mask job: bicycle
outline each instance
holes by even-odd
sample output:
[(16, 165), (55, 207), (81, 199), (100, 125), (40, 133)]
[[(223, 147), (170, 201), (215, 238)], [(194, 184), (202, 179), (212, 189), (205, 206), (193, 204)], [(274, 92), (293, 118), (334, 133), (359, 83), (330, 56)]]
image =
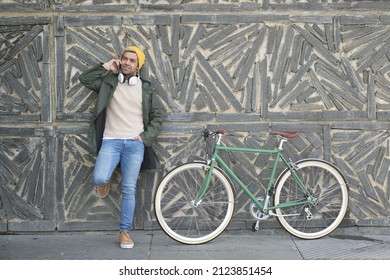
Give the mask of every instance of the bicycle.
[[(234, 182), (238, 185), (251, 200), (250, 209), (251, 216), (256, 220), (252, 229), (258, 230), (260, 221), (267, 219), (272, 216), (276, 216), (283, 228), (296, 237), (303, 239), (317, 239), (327, 235), (337, 228), (343, 219), (347, 209), (348, 201), (348, 192), (347, 183), (341, 171), (334, 165), (326, 161), (312, 158), (300, 160), (294, 163), (283, 155), (283, 146), (286, 141), (298, 136), (300, 132), (291, 132), (271, 131), (270, 134), (279, 137), (278, 146), (273, 150), (244, 147), (224, 146), (221, 139), (229, 133), (224, 130), (211, 132), (206, 129), (203, 134), (205, 140), (211, 138), (216, 142), (210, 159), (205, 161), (186, 163), (173, 169), (162, 180), (157, 189), (155, 196), (155, 212), (158, 222), (165, 233), (176, 241), (186, 244), (201, 244), (211, 241), (224, 231), (232, 218), (236, 194)], [(264, 197), (256, 197), (220, 156), (221, 151), (233, 153), (238, 152), (264, 154), (271, 154), (274, 158), (270, 176)], [(275, 181), (275, 177), (278, 165), (281, 160), (285, 168)]]

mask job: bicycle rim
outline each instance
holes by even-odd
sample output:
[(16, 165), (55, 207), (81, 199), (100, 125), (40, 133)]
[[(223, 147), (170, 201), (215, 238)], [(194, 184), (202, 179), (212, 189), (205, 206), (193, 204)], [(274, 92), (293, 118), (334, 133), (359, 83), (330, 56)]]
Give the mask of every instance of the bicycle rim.
[(227, 179), (220, 171), (214, 169), (209, 187), (204, 197), (200, 203), (195, 206), (193, 202), (202, 185), (209, 167), (205, 164), (201, 163), (190, 163), (179, 167), (167, 174), (160, 184), (157, 190), (155, 200), (155, 209), (157, 219), (162, 229), (172, 238), (182, 243), (189, 244), (198, 244), (205, 243), (215, 238), (226, 228), (230, 221), (233, 213), (234, 205), (234, 194), (232, 188)]
[[(348, 194), (347, 185), (343, 176), (334, 166), (326, 162), (318, 160), (306, 160), (298, 163), (296, 172), (308, 190), (311, 195), (315, 198), (315, 202), (295, 206), (276, 209), (276, 214), (280, 215), (278, 219), (282, 226), (289, 232), (295, 236), (305, 239), (313, 239), (322, 237), (330, 233), (335, 230), (342, 220), (346, 212), (348, 203)], [(303, 200), (307, 197), (302, 191), (288, 169), (286, 169), (279, 178), (276, 184), (276, 189), (274, 201), (275, 205), (299, 200)]]

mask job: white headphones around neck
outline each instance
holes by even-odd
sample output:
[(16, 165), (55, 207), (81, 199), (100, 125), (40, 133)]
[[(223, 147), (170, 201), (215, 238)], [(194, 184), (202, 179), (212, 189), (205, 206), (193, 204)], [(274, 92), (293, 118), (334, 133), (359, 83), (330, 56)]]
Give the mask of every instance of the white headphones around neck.
[[(132, 86), (137, 84), (139, 79), (138, 75), (137, 75), (130, 77), (127, 82), (128, 84)], [(126, 82), (125, 77), (126, 76), (121, 73), (119, 73), (118, 76), (118, 80), (121, 84), (122, 83)]]

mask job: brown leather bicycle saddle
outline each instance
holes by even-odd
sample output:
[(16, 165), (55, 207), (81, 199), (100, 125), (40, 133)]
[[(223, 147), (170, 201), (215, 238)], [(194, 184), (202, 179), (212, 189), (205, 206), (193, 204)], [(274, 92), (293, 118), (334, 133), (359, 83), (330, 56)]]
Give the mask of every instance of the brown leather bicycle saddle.
[(270, 134), (273, 135), (277, 135), (287, 138), (293, 138), (299, 135), (299, 132), (295, 131), (271, 131)]

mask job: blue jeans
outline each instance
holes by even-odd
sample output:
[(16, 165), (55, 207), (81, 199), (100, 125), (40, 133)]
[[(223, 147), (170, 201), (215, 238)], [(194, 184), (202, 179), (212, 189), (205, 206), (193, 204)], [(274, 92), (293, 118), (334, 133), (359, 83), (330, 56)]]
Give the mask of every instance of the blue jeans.
[(122, 196), (121, 203), (121, 216), (120, 231), (131, 230), (135, 206), (135, 201), (136, 185), (144, 155), (144, 145), (140, 140), (122, 139), (104, 139), (96, 161), (95, 167), (93, 173), (93, 183), (98, 186), (108, 183), (115, 169), (119, 162), (121, 167), (121, 178), (122, 176), (121, 189)]

